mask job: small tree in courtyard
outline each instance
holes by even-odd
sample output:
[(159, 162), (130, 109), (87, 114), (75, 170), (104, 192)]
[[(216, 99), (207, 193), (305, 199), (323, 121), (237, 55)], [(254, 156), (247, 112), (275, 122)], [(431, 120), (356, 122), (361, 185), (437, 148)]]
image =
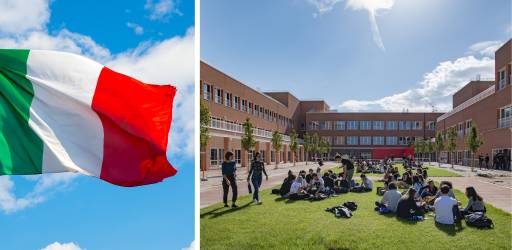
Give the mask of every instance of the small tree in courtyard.
[(295, 166), (296, 160), (296, 155), (298, 148), (299, 145), (297, 139), (297, 133), (293, 129), (291, 133), (290, 136), (290, 144), (289, 146), (292, 153), (293, 166)]
[(309, 154), (311, 151), (311, 139), (312, 139), (310, 134), (307, 131), (304, 135), (303, 144), (304, 150), (306, 154), (305, 161), (306, 161), (306, 165), (308, 164)]
[(251, 150), (253, 149), (256, 144), (256, 141), (253, 134), (253, 126), (248, 117), (242, 125), (244, 132), (241, 139), (241, 146), (244, 151), (245, 151), (244, 154), (246, 154)]
[(313, 135), (311, 141), (311, 150), (314, 154), (315, 161), (317, 159), (317, 155), (319, 152), (319, 144), (320, 138), (318, 134), (316, 133), (314, 134)]
[(280, 160), (278, 156), (280, 155), (280, 151), (282, 146), (282, 136), (278, 131), (274, 131), (272, 135), (272, 146), (275, 152), (275, 156), (276, 162), (275, 169), (277, 169)]
[[(211, 122), (210, 113), (208, 108), (201, 100), (200, 105), (200, 148), (203, 153), (206, 154), (205, 149), (208, 143), (210, 137), (209, 134), (208, 130)], [(205, 163), (201, 170), (202, 170), (202, 180), (206, 180), (206, 163)]]
[(413, 144), (413, 147), (415, 151), (415, 155), (416, 153), (419, 157), (421, 163), (421, 159), (422, 155), (425, 151), (425, 143), (423, 139), (421, 138), (416, 140), (415, 140)]
[(471, 171), (474, 171), (474, 164), (475, 160), (474, 158), (479, 148), (483, 143), (478, 134), (478, 133), (477, 129), (475, 125), (473, 125), (470, 130), (470, 133), (467, 135), (466, 140), (466, 144), (472, 154), (471, 159), (472, 159), (471, 166)]
[(444, 150), (445, 148), (445, 147), (442, 134), (439, 130), (436, 134), (436, 136), (434, 146), (434, 150), (435, 148), (438, 164), (439, 167), (440, 165), (440, 152)]
[(447, 136), (448, 143), (447, 144), (447, 149), (450, 153), (451, 163), (452, 169), (454, 166), (454, 154), (457, 144), (456, 142), (457, 138), (457, 133), (455, 129), (455, 127), (452, 127), (448, 129)]
[(430, 166), (431, 159), (431, 155), (434, 150), (434, 145), (432, 141), (432, 139), (429, 139), (425, 141), (425, 152), (428, 153), (428, 162)]
[(330, 147), (330, 143), (326, 140), (322, 139), (320, 139), (319, 144), (319, 151), (321, 155), (322, 160), (323, 159), (323, 155), (329, 153), (331, 149)]

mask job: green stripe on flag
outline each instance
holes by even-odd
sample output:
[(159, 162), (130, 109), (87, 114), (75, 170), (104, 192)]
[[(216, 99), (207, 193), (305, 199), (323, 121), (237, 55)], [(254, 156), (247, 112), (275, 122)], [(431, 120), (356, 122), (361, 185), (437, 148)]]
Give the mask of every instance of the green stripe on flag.
[(34, 132), (29, 126), (30, 108), (34, 94), (33, 86), (30, 81), (26, 78), (29, 50), (22, 50), (0, 49), (0, 175), (23, 174), (37, 174), (42, 172), (43, 142)]

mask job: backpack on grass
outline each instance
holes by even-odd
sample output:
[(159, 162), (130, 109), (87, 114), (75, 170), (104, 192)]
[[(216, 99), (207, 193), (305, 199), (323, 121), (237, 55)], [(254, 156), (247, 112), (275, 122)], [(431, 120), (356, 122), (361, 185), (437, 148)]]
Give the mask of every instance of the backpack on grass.
[(480, 228), (493, 228), (494, 226), (493, 221), (489, 218), (482, 212), (476, 212), (465, 216), (466, 225), (473, 227)]
[(333, 213), (337, 218), (343, 217), (344, 218), (348, 218), (352, 217), (352, 212), (347, 207), (340, 205), (329, 208), (327, 208), (326, 211), (329, 212)]
[(347, 208), (352, 211), (358, 210), (357, 209), (358, 205), (354, 202), (353, 201), (350, 201), (343, 203), (343, 206)]

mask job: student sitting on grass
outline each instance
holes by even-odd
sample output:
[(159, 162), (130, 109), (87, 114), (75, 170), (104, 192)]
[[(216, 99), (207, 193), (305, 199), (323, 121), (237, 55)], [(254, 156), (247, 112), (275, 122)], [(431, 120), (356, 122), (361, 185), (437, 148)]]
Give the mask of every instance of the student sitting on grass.
[(470, 186), (468, 188), (467, 186), (465, 193), (468, 199), (468, 203), (465, 208), (461, 210), (462, 215), (467, 215), (476, 212), (484, 212), (485, 214), (485, 206), (482, 197), (478, 195), (474, 187)]
[(433, 180), (429, 180), (427, 185), (422, 189), (421, 194), (421, 198), (425, 198), (430, 196), (432, 197), (436, 195), (438, 191), (438, 189), (435, 185), (434, 181)]
[[(440, 186), (447, 185), (449, 188), (448, 196), (449, 196), (455, 199), (456, 198), (454, 193), (453, 190), (453, 186), (451, 182), (447, 181), (441, 181)], [(436, 194), (435, 198), (437, 199), (438, 198), (441, 196), (441, 191), (438, 191)]]
[(329, 191), (335, 190), (334, 189), (334, 178), (333, 180), (327, 171), (326, 174), (325, 172), (322, 178), (325, 186), (325, 188)]
[(400, 176), (401, 177), (399, 172), (398, 167), (394, 167), (393, 170), (393, 177), (395, 181), (396, 181), (400, 180)]
[(308, 192), (310, 194), (315, 195), (319, 193), (323, 193), (325, 190), (325, 186), (324, 181), (322, 178), (321, 179), (317, 173), (313, 173), (313, 178), (310, 183), (309, 185)]
[(299, 200), (308, 198), (309, 196), (305, 190), (305, 188), (303, 185), (303, 178), (300, 174), (293, 183), (290, 189), (290, 192), (286, 195), (289, 199), (294, 200)]
[(455, 218), (458, 214), (458, 201), (449, 195), (450, 190), (451, 190), (449, 186), (445, 184), (441, 186), (440, 191), (440, 196), (436, 199), (434, 203), (435, 219), (436, 223), (444, 224), (447, 225), (451, 225), (455, 223)]
[(409, 188), (407, 192), (399, 201), (397, 205), (397, 211), (396, 209), (397, 217), (399, 218), (411, 220), (412, 220), (419, 217), (416, 216), (421, 216), (420, 218), (424, 216), (424, 211), (422, 207), (418, 205), (414, 197), (415, 197), (416, 192), (413, 188)]
[(388, 185), (388, 189), (384, 194), (380, 202), (376, 202), (377, 209), (379, 209), (379, 212), (384, 213), (388, 213), (390, 212), (395, 213), (397, 209), (398, 202), (400, 201), (402, 195), (401, 194), (397, 189), (397, 187), (395, 183), (389, 183)]
[(416, 198), (420, 197), (420, 192), (423, 188), (423, 184), (420, 181), (420, 180), (419, 176), (415, 175), (412, 179), (413, 179), (413, 183), (412, 187), (415, 189), (416, 193)]
[(284, 179), (280, 189), (274, 189), (272, 190), (272, 194), (278, 194), (282, 196), (283, 196), (289, 193), (291, 185), (292, 185), (296, 178), (292, 171), (290, 169), (288, 172), (288, 176)]
[(311, 181), (313, 177), (313, 173), (314, 173), (313, 169), (309, 169), (309, 173), (305, 176), (305, 179), (308, 184), (310, 184)]
[(373, 184), (371, 180), (368, 178), (367, 178), (365, 174), (361, 174), (360, 176), (361, 180), (361, 185), (355, 186), (353, 189), (354, 192), (371, 192), (373, 188)]

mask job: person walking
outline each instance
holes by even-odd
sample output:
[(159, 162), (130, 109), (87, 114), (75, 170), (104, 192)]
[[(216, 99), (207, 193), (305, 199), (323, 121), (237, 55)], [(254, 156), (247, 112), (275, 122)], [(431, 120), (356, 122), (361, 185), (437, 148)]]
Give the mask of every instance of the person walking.
[(249, 173), (247, 177), (247, 181), (251, 180), (254, 190), (253, 195), (253, 199), (254, 203), (260, 204), (262, 203), (259, 197), (259, 189), (262, 183), (262, 172), (266, 177), (267, 182), (268, 180), (268, 176), (265, 169), (264, 164), (261, 160), (260, 157), (260, 153), (256, 152), (254, 156), (254, 158), (251, 164)]
[(489, 168), (489, 164), (488, 166), (489, 163), (489, 159), (490, 161), (489, 156), (489, 154), (487, 153), (485, 157), (485, 166), (488, 170)]
[(223, 189), (223, 197), (224, 207), (229, 207), (227, 203), (228, 197), (229, 188), (231, 187), (232, 191), (232, 208), (237, 208), (238, 206), (236, 204), (238, 189), (237, 191), (236, 174), (236, 163), (233, 159), (233, 153), (229, 151), (225, 153), (225, 159), (222, 165), (222, 175), (223, 179), (222, 183)]
[(344, 167), (344, 179), (347, 180), (351, 188), (353, 185), (353, 180), (352, 180), (354, 172), (354, 166), (353, 162), (349, 159), (349, 156), (345, 154), (341, 158), (341, 162)]

